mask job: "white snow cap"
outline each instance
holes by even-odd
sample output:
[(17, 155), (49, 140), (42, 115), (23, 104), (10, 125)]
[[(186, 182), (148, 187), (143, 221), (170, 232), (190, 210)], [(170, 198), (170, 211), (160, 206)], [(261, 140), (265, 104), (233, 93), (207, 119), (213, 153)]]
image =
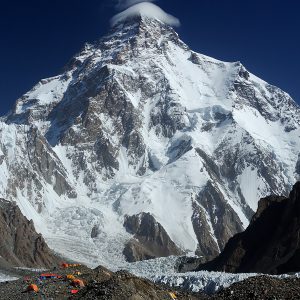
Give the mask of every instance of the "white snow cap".
[(122, 11), (132, 6), (142, 2), (154, 2), (158, 0), (116, 0), (115, 3), (116, 1), (115, 7), (116, 9)]
[[(176, 26), (174, 27), (180, 26), (180, 20), (175, 17), (165, 12), (159, 7), (154, 4), (147, 2), (143, 2), (137, 4), (114, 16), (111, 20), (111, 25), (114, 26), (121, 22), (122, 22), (129, 18), (136, 16), (142, 16), (150, 18), (158, 19), (158, 20), (171, 26)], [(134, 1), (136, 0), (131, 0)]]

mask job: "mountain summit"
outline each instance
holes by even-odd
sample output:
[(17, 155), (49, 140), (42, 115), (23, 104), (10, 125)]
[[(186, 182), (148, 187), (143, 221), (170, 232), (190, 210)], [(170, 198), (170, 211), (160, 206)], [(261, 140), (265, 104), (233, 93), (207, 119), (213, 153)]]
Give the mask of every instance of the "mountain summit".
[(300, 109), (288, 94), (251, 74), (240, 62), (224, 62), (196, 53), (180, 40), (174, 29), (159, 20), (143, 16), (136, 16), (117, 23), (107, 35), (94, 44), (88, 44), (66, 64), (62, 74), (41, 81), (17, 101), (11, 113), (2, 118), (0, 124), (0, 197), (16, 201), (25, 216), (34, 220), (37, 230), (42, 232), (50, 247), (67, 257), (94, 265), (121, 266), (126, 259), (131, 260), (181, 253), (195, 253), (206, 256), (216, 256), (229, 238), (245, 228), (257, 207), (257, 200), (269, 194), (286, 194), (300, 174), (299, 159)]

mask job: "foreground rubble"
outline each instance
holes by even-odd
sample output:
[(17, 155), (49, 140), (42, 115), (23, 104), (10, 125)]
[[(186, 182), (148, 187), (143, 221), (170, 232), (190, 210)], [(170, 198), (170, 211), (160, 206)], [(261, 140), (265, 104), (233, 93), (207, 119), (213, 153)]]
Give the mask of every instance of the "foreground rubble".
[(212, 299), (217, 300), (221, 299), (238, 300), (249, 300), (247, 299), (264, 300), (266, 299), (271, 300), (296, 300), (300, 299), (300, 279), (291, 277), (283, 279), (280, 279), (267, 276), (255, 276), (257, 277), (252, 277), (240, 282), (234, 283), (229, 287), (221, 291), (212, 297)]
[[(92, 300), (96, 299), (111, 300), (140, 300), (144, 299), (161, 300), (170, 300), (174, 299), (191, 300), (213, 300), (230, 299), (235, 300), (262, 299), (279, 299), (286, 300), (300, 299), (300, 279), (292, 276), (282, 279), (266, 276), (255, 276), (233, 284), (229, 287), (221, 290), (213, 295), (207, 295), (203, 293), (198, 293), (186, 292), (180, 289), (160, 284), (154, 283), (147, 279), (138, 277), (125, 271), (112, 272), (105, 268), (100, 266), (95, 269), (90, 269), (82, 265), (72, 265), (62, 268), (55, 268), (51, 270), (43, 271), (17, 270), (20, 279), (15, 281), (5, 282), (0, 284), (0, 299), (18, 300), (31, 299), (88, 299)], [(28, 291), (29, 287), (38, 287), (37, 291), (32, 290)]]
[[(57, 268), (40, 273), (27, 271), (23, 270), (21, 274), (23, 276), (19, 280), (1, 283), (0, 286), (0, 299), (22, 300), (27, 299), (116, 299), (130, 299), (134, 300), (143, 299), (163, 300), (182, 299), (192, 300), (197, 299), (206, 299), (206, 296), (199, 293), (195, 294), (179, 291), (166, 286), (156, 284), (146, 279), (140, 278), (125, 271), (121, 271), (114, 273), (103, 267), (99, 267), (95, 269), (90, 269), (82, 265), (78, 266), (62, 268)], [(27, 291), (31, 285), (35, 285), (39, 288), (38, 292), (31, 291)], [(84, 286), (77, 286), (73, 284), (77, 279), (84, 283)], [(46, 278), (41, 274), (47, 274), (55, 278)]]

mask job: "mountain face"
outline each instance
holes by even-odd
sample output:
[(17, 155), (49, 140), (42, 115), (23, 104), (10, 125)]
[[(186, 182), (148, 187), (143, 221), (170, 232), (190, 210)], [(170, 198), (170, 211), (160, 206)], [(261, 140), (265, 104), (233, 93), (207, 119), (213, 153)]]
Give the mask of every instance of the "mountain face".
[(59, 264), (60, 260), (48, 247), (41, 235), (36, 232), (32, 221), (27, 220), (22, 214), (19, 208), (13, 203), (0, 199), (0, 232), (1, 236), (0, 245), (0, 263), (1, 267), (12, 267), (10, 266), (19, 267), (45, 267), (49, 268)]
[[(159, 249), (147, 249), (152, 253), (175, 254), (179, 251), (213, 257), (223, 249), (228, 239), (245, 228), (257, 207), (257, 200), (269, 194), (286, 194), (300, 173), (299, 145), (300, 125), (300, 109), (288, 94), (254, 76), (239, 62), (227, 63), (196, 53), (183, 43), (171, 27), (155, 19), (143, 17), (135, 17), (118, 24), (104, 37), (94, 44), (87, 44), (80, 53), (73, 57), (59, 76), (41, 80), (31, 91), (18, 99), (12, 111), (0, 120), (0, 197), (16, 201), (25, 216), (34, 220), (36, 226), (52, 248), (66, 256), (93, 265), (121, 265), (125, 259), (123, 253), (125, 246), (134, 239), (136, 249), (145, 249), (145, 241), (156, 240), (163, 235)], [(137, 238), (124, 226), (126, 219), (140, 216), (144, 213), (151, 215), (151, 230), (148, 237)]]
[(277, 196), (271, 196), (264, 198), (259, 201), (258, 209), (247, 229), (243, 232), (236, 235), (229, 240), (224, 250), (218, 257), (211, 261), (196, 267), (195, 270), (201, 270), (235, 272), (250, 272), (275, 274), (279, 274), (293, 272), (299, 272), (300, 268), (300, 247), (299, 243), (300, 229), (300, 181), (293, 188), (288, 198)]

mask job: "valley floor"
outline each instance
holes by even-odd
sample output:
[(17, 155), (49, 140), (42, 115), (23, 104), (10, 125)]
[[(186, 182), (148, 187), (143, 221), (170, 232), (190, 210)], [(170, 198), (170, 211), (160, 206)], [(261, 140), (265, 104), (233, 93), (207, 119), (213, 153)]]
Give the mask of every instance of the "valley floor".
[[(190, 282), (194, 284), (189, 286), (187, 281), (183, 281), (179, 285), (179, 277), (185, 274), (178, 274), (177, 279), (177, 285), (166, 281), (167, 284), (154, 283), (153, 281), (133, 275), (126, 271), (119, 271), (114, 273), (103, 267), (92, 269), (82, 265), (78, 266), (65, 268), (56, 268), (47, 272), (57, 274), (59, 278), (47, 279), (41, 279), (40, 274), (46, 271), (39, 270), (21, 269), (15, 269), (16, 274), (19, 278), (18, 280), (8, 275), (0, 275), (0, 281), (5, 281), (0, 284), (0, 299), (18, 300), (31, 299), (93, 299), (136, 300), (149, 299), (156, 300), (173, 299), (192, 300), (196, 299), (203, 300), (240, 299), (300, 299), (300, 279), (296, 275), (292, 276), (274, 277), (248, 274), (253, 277), (246, 278), (246, 274), (242, 275), (236, 274), (235, 281), (240, 277), (240, 281), (234, 283), (233, 274), (220, 273), (218, 274), (207, 272), (206, 277), (204, 271), (200, 274), (195, 272), (194, 279), (198, 276), (198, 281), (193, 281), (190, 273), (187, 273), (186, 278), (190, 277)], [(74, 286), (74, 279), (66, 275), (73, 275), (76, 279), (80, 279), (84, 283), (85, 287)], [(32, 284), (36, 284), (40, 290), (36, 293), (25, 290)], [(221, 277), (227, 279), (227, 283), (219, 281)], [(200, 291), (202, 281), (202, 289), (206, 282), (205, 288), (206, 292)], [(191, 291), (191, 286), (195, 290), (198, 285), (198, 292)], [(208, 293), (216, 290), (220, 290), (213, 293)], [(207, 280), (211, 275), (210, 281)], [(180, 289), (179, 286), (185, 290)]]

